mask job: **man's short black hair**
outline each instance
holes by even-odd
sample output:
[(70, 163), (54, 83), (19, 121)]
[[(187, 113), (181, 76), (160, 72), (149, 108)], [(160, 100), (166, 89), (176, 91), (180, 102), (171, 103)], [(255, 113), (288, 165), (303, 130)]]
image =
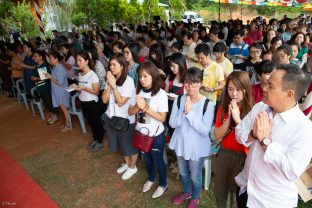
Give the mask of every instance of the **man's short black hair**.
[(235, 30), (233, 33), (233, 37), (237, 36), (238, 35), (242, 37), (244, 36), (244, 31), (242, 30)]
[(218, 27), (215, 26), (213, 27), (209, 30), (209, 33), (216, 35), (220, 34), (218, 33), (220, 32)]
[(285, 44), (281, 45), (277, 50), (278, 51), (282, 50), (289, 56), (293, 55), (292, 54), (292, 49), (289, 45)]
[(199, 44), (198, 44), (195, 49), (195, 54), (199, 54), (202, 53), (206, 56), (210, 55), (211, 53), (211, 51), (208, 45), (203, 43)]
[(283, 70), (285, 73), (282, 78), (282, 89), (285, 90), (290, 89), (294, 91), (295, 93), (295, 97), (296, 101), (300, 101), (298, 100), (304, 95), (308, 88), (310, 84), (311, 80), (307, 73), (300, 69), (297, 65), (293, 64), (285, 64), (287, 65), (282, 65), (277, 68), (277, 70)]

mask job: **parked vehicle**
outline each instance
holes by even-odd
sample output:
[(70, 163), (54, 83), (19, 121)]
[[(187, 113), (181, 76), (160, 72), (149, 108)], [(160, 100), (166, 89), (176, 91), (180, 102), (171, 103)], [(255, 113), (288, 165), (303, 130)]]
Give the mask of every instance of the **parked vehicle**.
[(190, 11), (186, 11), (185, 13), (184, 11), (184, 15), (182, 19), (183, 22), (188, 23), (190, 20), (192, 23), (197, 22), (204, 23), (204, 21), (202, 17), (198, 14), (195, 12)]

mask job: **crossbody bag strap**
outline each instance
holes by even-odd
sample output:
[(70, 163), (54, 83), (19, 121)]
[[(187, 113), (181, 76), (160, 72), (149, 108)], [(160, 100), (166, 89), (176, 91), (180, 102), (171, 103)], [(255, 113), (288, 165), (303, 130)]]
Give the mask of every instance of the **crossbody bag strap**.
[(155, 137), (157, 133), (160, 126), (161, 125), (159, 125), (156, 130), (155, 135)]
[[(241, 47), (238, 54), (237, 55), (241, 55), (242, 51), (244, 48), (246, 44), (246, 43), (245, 41), (242, 47)], [(236, 56), (236, 58), (233, 62), (234, 65), (237, 60), (239, 58)]]

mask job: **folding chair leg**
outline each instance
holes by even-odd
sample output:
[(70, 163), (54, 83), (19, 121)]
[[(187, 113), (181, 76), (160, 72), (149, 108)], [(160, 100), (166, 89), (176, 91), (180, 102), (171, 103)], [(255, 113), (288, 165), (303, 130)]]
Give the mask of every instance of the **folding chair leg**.
[(72, 124), (71, 115), (68, 111), (69, 124), (71, 130), (72, 128)]
[(77, 115), (79, 119), (79, 120), (83, 133), (86, 133), (86, 128), (84, 118), (82, 114), (83, 113), (81, 113)]
[(205, 176), (204, 189), (207, 190), (209, 189), (209, 187), (211, 176), (211, 159), (206, 159), (204, 162)]
[(33, 117), (35, 117), (35, 113), (33, 101), (32, 100), (30, 104)]
[(45, 120), (45, 115), (43, 111), (42, 105), (40, 104), (36, 105), (38, 106), (38, 109), (42, 120)]

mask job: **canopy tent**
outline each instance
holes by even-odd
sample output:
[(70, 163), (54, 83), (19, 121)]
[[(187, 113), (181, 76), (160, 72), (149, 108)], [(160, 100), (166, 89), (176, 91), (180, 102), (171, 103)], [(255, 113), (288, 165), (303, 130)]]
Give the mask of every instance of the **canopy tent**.
[(243, 16), (243, 5), (250, 5), (269, 6), (299, 6), (304, 5), (304, 7), (308, 7), (305, 9), (303, 8), (304, 11), (312, 11), (312, 4), (307, 3), (311, 1), (312, 1), (312, 0), (208, 0), (211, 2), (219, 3), (219, 22), (220, 20), (221, 11), (220, 4), (222, 3), (233, 4), (237, 4), (241, 6), (241, 20)]
[(298, 6), (303, 3), (305, 3), (309, 0), (254, 0), (256, 1), (252, 0), (210, 0), (211, 2), (220, 3), (230, 3), (242, 5), (256, 5), (273, 6)]

